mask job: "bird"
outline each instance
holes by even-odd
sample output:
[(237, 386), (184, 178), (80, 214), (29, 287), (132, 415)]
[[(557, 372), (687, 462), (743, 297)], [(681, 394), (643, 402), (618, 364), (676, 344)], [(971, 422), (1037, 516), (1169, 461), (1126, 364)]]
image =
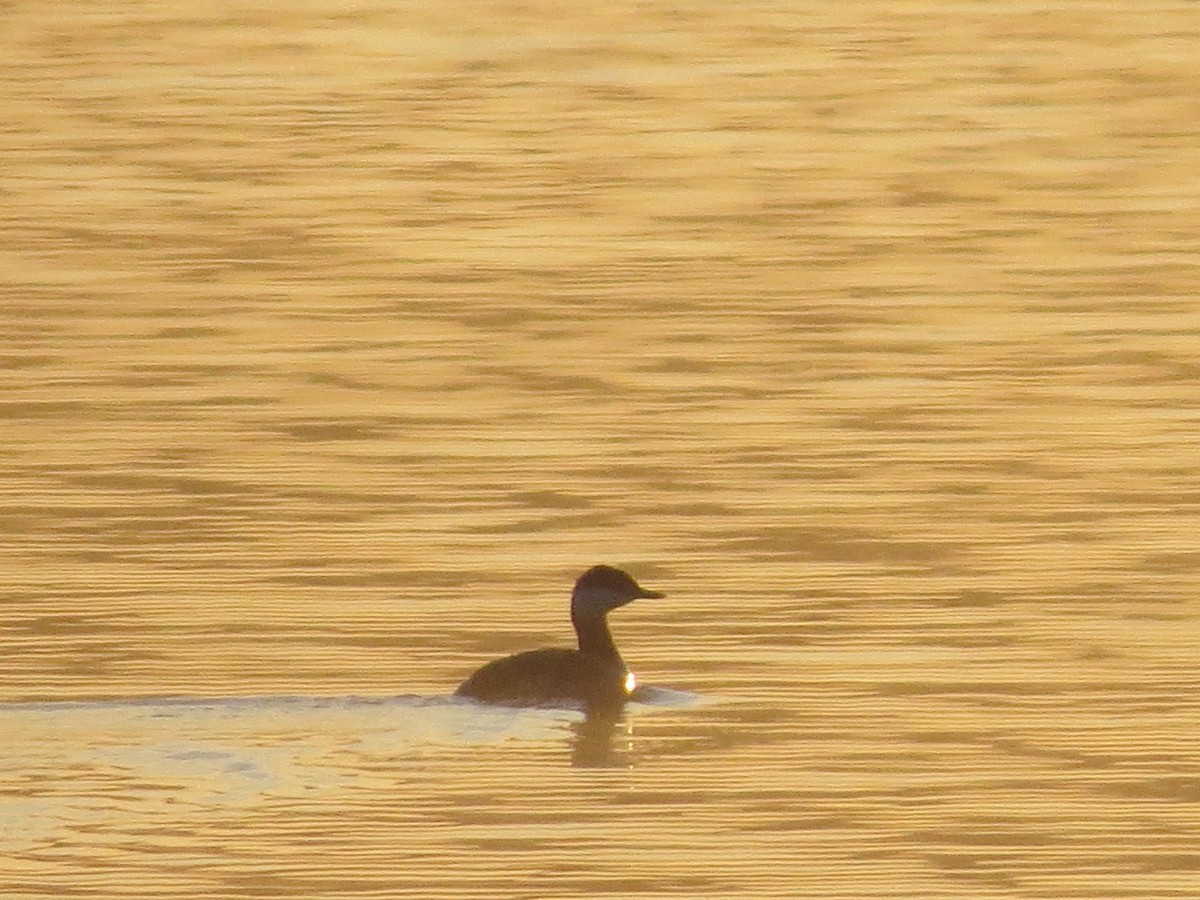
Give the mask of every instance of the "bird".
[(607, 613), (638, 599), (660, 599), (667, 595), (641, 587), (630, 574), (608, 565), (596, 565), (584, 572), (575, 583), (571, 597), (570, 613), (579, 649), (545, 648), (519, 653), (487, 663), (467, 678), (455, 691), (456, 696), (504, 706), (582, 706), (585, 710), (620, 707), (636, 687), (638, 682), (618, 652), (607, 623)]

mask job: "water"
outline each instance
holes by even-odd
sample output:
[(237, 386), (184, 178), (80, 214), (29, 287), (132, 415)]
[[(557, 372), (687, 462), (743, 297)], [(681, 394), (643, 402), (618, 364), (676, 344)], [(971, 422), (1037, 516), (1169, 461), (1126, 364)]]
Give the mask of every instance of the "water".
[[(1200, 555), (1200, 305), (1195, 298), (1195, 11), (1186, 3), (1100, 3), (996, 9), (993, 4), (686, 4), (292, 4), (285, 10), (223, 5), (10, 4), (0, 36), (0, 188), (0, 892), (6, 897), (430, 897), (1193, 898), (1200, 895), (1200, 753), (1197, 749)], [(489, 710), (449, 698), (462, 677), (496, 655), (570, 640), (566, 596), (576, 575), (603, 561), (670, 595), (615, 612), (612, 626), (627, 661), (656, 692), (608, 722), (567, 710)]]

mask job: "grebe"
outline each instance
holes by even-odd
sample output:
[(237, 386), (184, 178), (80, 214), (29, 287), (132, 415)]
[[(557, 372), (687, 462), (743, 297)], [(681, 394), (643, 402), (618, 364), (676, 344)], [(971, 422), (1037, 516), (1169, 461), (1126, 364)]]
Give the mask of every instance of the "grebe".
[(581, 703), (586, 708), (622, 704), (636, 686), (636, 680), (620, 656), (607, 625), (607, 613), (636, 599), (665, 597), (663, 593), (644, 589), (627, 573), (607, 565), (597, 565), (586, 572), (576, 581), (571, 598), (571, 619), (578, 638), (578, 649), (548, 648), (520, 653), (491, 662), (479, 669), (457, 688), (456, 695), (508, 706), (534, 706), (570, 702)]

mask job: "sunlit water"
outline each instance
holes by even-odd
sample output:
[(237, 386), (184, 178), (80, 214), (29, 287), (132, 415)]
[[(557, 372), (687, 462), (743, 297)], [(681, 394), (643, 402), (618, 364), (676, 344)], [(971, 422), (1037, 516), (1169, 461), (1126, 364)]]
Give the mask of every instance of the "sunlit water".
[[(334, 4), (8, 4), (0, 44), (0, 894), (4, 897), (423, 897), (1194, 898), (1200, 895), (1200, 549), (1200, 301), (1196, 301), (1196, 9), (1190, 3), (994, 4)], [(463, 676), (496, 655), (571, 641), (566, 602), (575, 576), (602, 561), (669, 595), (616, 611), (611, 624), (628, 663), (654, 691), (613, 719), (566, 710), (494, 710), (449, 697)]]

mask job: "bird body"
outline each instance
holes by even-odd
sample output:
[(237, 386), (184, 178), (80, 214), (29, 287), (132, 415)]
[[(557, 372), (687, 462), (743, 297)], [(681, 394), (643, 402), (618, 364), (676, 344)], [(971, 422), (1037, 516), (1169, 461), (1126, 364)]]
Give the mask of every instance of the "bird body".
[(619, 702), (625, 696), (628, 671), (621, 660), (609, 660), (569, 648), (541, 648), (492, 661), (474, 673), (455, 691), (459, 695), (501, 705), (552, 705), (565, 702), (582, 702), (586, 704)]

